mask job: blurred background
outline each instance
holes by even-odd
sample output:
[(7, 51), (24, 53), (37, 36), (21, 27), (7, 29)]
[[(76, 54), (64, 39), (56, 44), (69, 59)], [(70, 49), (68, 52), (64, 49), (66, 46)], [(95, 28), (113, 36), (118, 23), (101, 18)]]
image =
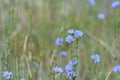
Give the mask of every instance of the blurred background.
[[(52, 69), (51, 65), (52, 57), (53, 55), (58, 53), (59, 50), (55, 43), (56, 38), (60, 36), (60, 34), (64, 35), (65, 31), (71, 28), (73, 29), (77, 29), (81, 30), (85, 33), (83, 37), (80, 42), (79, 47), (80, 47), (79, 51), (81, 63), (81, 70), (83, 70), (80, 75), (83, 77), (80, 77), (84, 80), (87, 75), (89, 75), (89, 71), (88, 73), (85, 66), (86, 65), (89, 57), (93, 52), (94, 48), (99, 40), (100, 44), (97, 48), (97, 52), (103, 57), (104, 55), (103, 60), (106, 65), (103, 65), (104, 69), (103, 71), (105, 70), (109, 70), (112, 66), (120, 61), (119, 56), (120, 58), (120, 46), (119, 48), (120, 42), (120, 7), (119, 9), (115, 9), (111, 7), (111, 3), (115, 0), (96, 0), (95, 4), (96, 5), (92, 6), (88, 3), (88, 0), (0, 0), (0, 55), (1, 59), (0, 64), (1, 68), (0, 70), (3, 71), (7, 69), (12, 70), (15, 74), (16, 70), (20, 70), (24, 72), (21, 75), (25, 76), (25, 70), (29, 67), (25, 67), (28, 65), (26, 63), (23, 67), (23, 64), (27, 62), (25, 61), (24, 63), (24, 57), (22, 56), (26, 55), (29, 64), (32, 71), (31, 75), (35, 78), (30, 80), (45, 80), (48, 78), (44, 76), (49, 74), (50, 69)], [(105, 15), (105, 19), (103, 20), (98, 19), (98, 14), (100, 13), (104, 13)], [(7, 64), (5, 64), (6, 60), (5, 56), (6, 52), (9, 52), (7, 59)], [(66, 62), (64, 62), (57, 60), (57, 62), (66, 64)], [(65, 46), (65, 49), (69, 50), (69, 47)], [(16, 68), (17, 65), (21, 67)], [(17, 77), (20, 72), (16, 75)], [(111, 80), (113, 80), (112, 77)], [(17, 62), (19, 63), (14, 63)], [(15, 65), (14, 67), (12, 66)], [(8, 67), (3, 67), (6, 66)], [(30, 74), (29, 70), (28, 71)]]

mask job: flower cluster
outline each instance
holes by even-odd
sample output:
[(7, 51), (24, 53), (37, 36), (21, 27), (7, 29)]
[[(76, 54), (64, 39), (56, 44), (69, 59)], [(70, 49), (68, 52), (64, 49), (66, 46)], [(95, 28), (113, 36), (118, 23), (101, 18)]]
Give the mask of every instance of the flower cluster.
[[(68, 32), (68, 34), (65, 38), (59, 37), (56, 39), (56, 45), (58, 46), (60, 46), (64, 43), (62, 42), (71, 43), (74, 41), (78, 38), (81, 38), (82, 37), (84, 33), (80, 30), (69, 29), (67, 32)], [(73, 60), (69, 60), (69, 63), (65, 66), (65, 70), (67, 74), (67, 78), (68, 78), (72, 79), (76, 77), (76, 74), (74, 70), (74, 65), (78, 64), (78, 61), (74, 59)], [(64, 71), (61, 67), (57, 67), (57, 66), (53, 68), (53, 71), (56, 73), (62, 73)], [(65, 57), (69, 54), (64, 50), (63, 49), (60, 53), (60, 56)]]
[[(65, 39), (61, 37), (59, 37), (55, 40), (57, 41), (55, 41), (57, 46), (62, 46), (62, 45), (64, 41), (68, 43), (72, 43), (73, 41), (79, 37), (82, 37), (84, 33), (83, 32), (79, 30), (70, 29), (67, 31), (69, 34)], [(62, 57), (66, 57), (67, 56), (67, 52), (63, 50), (63, 51), (60, 52), (60, 54)]]
[(64, 41), (68, 43), (72, 43), (74, 41), (78, 38), (83, 36), (84, 33), (80, 30), (69, 29), (67, 32), (69, 33), (68, 37), (67, 35), (65, 39), (61, 37), (58, 37), (55, 42), (56, 42), (57, 47), (58, 46), (61, 46), (62, 45)]
[(73, 69), (74, 65), (75, 65), (79, 62), (76, 60), (70, 60), (69, 63), (65, 66), (66, 74), (67, 72), (67, 77), (71, 79), (76, 77), (76, 74)]
[[(65, 66), (66, 74), (67, 72), (67, 77), (71, 79), (76, 77), (76, 74), (73, 69), (74, 67), (74, 65), (78, 64), (78, 61), (76, 60), (69, 60), (69, 63)], [(64, 70), (60, 67), (57, 67), (57, 66), (53, 68), (53, 71), (56, 73), (62, 73), (63, 71)]]
[(82, 32), (83, 31), (70, 29), (67, 31), (70, 35), (67, 36), (65, 40), (68, 44), (69, 43), (73, 42), (76, 38), (81, 37), (82, 37), (84, 33)]
[[(67, 32), (71, 35), (68, 35), (65, 39), (66, 42), (69, 43), (73, 42), (76, 38), (81, 37), (82, 37), (84, 33), (82, 31), (78, 30), (69, 29)], [(56, 44), (57, 46), (61, 46), (64, 40), (63, 38), (59, 37), (56, 39)]]

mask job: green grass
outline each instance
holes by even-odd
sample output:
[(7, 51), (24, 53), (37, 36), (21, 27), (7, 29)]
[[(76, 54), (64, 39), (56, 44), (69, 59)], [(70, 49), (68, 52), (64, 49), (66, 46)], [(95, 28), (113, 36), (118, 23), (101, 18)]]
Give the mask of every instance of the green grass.
[[(97, 1), (95, 7), (90, 6), (86, 0), (80, 0), (82, 1), (76, 0), (34, 0), (0, 0), (0, 72), (1, 74), (5, 71), (9, 71), (13, 73), (13, 77), (9, 80), (20, 80), (23, 76), (27, 80), (66, 80), (67, 75), (65, 71), (60, 74), (53, 73), (53, 69), (56, 65), (64, 68), (67, 64), (70, 59), (75, 58), (72, 55), (75, 55), (79, 63), (76, 67), (77, 76), (75, 80), (120, 80), (119, 73), (114, 73), (112, 70), (113, 66), (120, 64), (120, 46), (119, 48), (120, 42), (120, 17), (119, 19), (120, 13), (120, 7), (114, 10), (111, 6), (112, 1), (107, 0), (103, 1)], [(60, 36), (65, 37), (68, 35), (67, 30), (71, 28), (81, 30), (84, 32), (84, 36), (76, 42), (72, 43), (71, 45), (64, 43), (64, 45), (60, 47), (56, 46), (55, 42), (56, 38)], [(90, 56), (95, 53), (98, 53), (101, 58), (101, 63), (95, 64), (91, 61)], [(63, 58), (58, 55), (61, 50), (65, 50), (69, 53), (67, 58)], [(96, 15), (101, 12), (105, 13), (106, 17), (104, 20), (99, 20)], [(0, 76), (0, 80), (6, 80), (1, 75)], [(74, 53), (72, 54), (71, 51)]]

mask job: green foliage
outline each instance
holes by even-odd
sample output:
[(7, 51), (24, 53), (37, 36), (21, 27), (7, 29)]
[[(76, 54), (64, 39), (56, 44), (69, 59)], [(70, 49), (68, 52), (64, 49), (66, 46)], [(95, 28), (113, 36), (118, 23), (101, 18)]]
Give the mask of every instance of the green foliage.
[[(120, 7), (116, 9), (111, 8), (109, 0), (105, 0), (105, 2), (103, 5), (103, 1), (97, 1), (95, 7), (91, 7), (86, 1), (82, 0), (81, 1), (77, 0), (22, 0), (0, 0), (0, 37), (0, 72), (1, 74), (5, 71), (9, 71), (13, 73), (11, 80), (19, 80), (24, 77), (27, 80), (67, 80), (67, 76), (65, 72), (61, 74), (57, 74), (52, 71), (55, 66), (61, 66), (64, 68), (70, 59), (77, 59), (80, 63), (75, 67), (76, 69), (77, 77), (72, 80), (119, 80), (119, 73), (114, 73), (112, 70), (113, 66), (120, 63), (120, 40), (120, 17), (119, 19), (120, 13)], [(70, 29), (78, 29), (84, 31), (84, 36), (71, 44), (70, 45), (64, 42), (64, 46), (59, 47), (55, 45), (55, 41), (57, 37), (65, 37), (69, 34), (66, 31)], [(90, 56), (95, 53), (99, 54), (101, 58), (101, 62), (96, 65), (91, 61)], [(60, 57), (59, 54), (60, 50), (65, 50), (69, 53), (68, 57), (64, 58)], [(104, 12), (106, 14), (106, 18), (103, 20), (99, 20), (96, 15), (100, 12)], [(1, 75), (0, 76), (0, 80), (5, 80)]]

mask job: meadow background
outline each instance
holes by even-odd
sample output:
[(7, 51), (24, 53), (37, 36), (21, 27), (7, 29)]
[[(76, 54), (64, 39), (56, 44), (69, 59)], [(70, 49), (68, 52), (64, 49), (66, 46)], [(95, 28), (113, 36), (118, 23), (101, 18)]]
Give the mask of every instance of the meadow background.
[[(69, 61), (70, 57), (62, 58), (58, 53), (62, 50), (55, 43), (56, 38), (60, 36), (64, 36), (67, 34), (67, 30), (72, 29), (76, 29), (81, 30), (85, 35), (79, 40), (77, 52), (78, 56), (79, 64), (77, 68), (77, 75), (76, 80), (120, 80), (120, 74), (112, 71), (113, 66), (120, 64), (120, 11), (120, 7), (115, 9), (111, 7), (111, 3), (116, 0), (97, 0), (94, 6), (90, 5), (87, 0), (0, 0), (0, 71), (1, 75), (4, 71), (9, 71), (13, 73), (13, 76), (11, 80), (19, 80), (24, 77), (27, 80), (55, 80), (53, 71), (55, 64), (64, 68), (64, 67)], [(101, 62), (96, 65), (91, 61), (90, 56), (95, 53), (99, 54), (101, 58)], [(63, 72), (56, 80), (67, 80), (65, 72)], [(100, 20), (97, 16), (100, 12), (105, 14), (105, 20)], [(70, 45), (65, 44), (62, 48), (67, 51), (69, 56), (70, 49)], [(0, 80), (7, 80), (1, 76), (0, 76)], [(76, 44), (72, 45), (75, 46)]]

